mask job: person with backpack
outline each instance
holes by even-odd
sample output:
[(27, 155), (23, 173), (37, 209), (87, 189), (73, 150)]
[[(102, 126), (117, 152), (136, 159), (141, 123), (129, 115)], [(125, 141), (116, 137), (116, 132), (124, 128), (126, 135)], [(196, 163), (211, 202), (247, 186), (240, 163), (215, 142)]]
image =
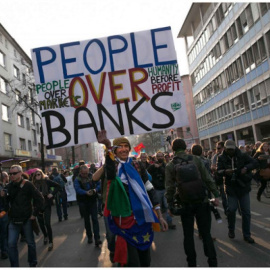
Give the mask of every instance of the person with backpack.
[(60, 185), (61, 187), (60, 191), (57, 194), (56, 192), (55, 200), (56, 208), (59, 222), (61, 222), (64, 215), (64, 220), (67, 220), (68, 218), (67, 207), (67, 194), (65, 188), (65, 184), (67, 181), (65, 177), (59, 174), (58, 169), (56, 167), (52, 169), (52, 173), (50, 177), (50, 179), (54, 181)]
[(196, 156), (190, 155), (185, 153), (186, 148), (186, 144), (184, 140), (177, 137), (172, 143), (172, 149), (174, 152), (174, 159), (166, 166), (165, 175), (166, 196), (170, 212), (181, 216), (182, 225), (184, 234), (184, 248), (187, 258), (188, 267), (196, 267), (197, 263), (196, 258), (196, 253), (194, 239), (194, 219), (196, 218), (197, 225), (202, 237), (203, 241), (205, 256), (208, 257), (208, 265), (211, 267), (217, 267), (217, 258), (213, 240), (210, 233), (211, 223), (211, 211), (208, 201), (207, 188), (214, 196), (213, 205), (218, 206), (219, 202), (218, 198), (219, 194), (215, 184), (200, 158)]

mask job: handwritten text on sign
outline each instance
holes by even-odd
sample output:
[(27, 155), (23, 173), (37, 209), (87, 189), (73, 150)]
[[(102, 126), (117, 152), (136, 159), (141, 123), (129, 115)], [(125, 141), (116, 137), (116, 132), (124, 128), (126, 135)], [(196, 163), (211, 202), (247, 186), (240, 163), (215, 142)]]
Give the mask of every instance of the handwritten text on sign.
[(184, 97), (182, 90), (178, 66), (170, 27), (156, 29), (98, 39), (94, 39), (32, 49), (32, 55), (36, 86), (47, 148), (64, 147), (96, 141), (97, 130), (106, 129), (109, 139), (125, 135), (139, 134), (187, 125), (187, 120)]

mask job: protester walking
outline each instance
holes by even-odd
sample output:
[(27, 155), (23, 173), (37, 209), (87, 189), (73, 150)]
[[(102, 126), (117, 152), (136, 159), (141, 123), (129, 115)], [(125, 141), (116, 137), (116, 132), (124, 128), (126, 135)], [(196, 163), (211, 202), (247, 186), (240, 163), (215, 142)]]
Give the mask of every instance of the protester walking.
[(38, 214), (44, 207), (44, 198), (31, 182), (22, 178), (22, 167), (18, 165), (12, 165), (9, 172), (11, 182), (7, 185), (7, 193), (1, 191), (1, 196), (6, 196), (10, 206), (9, 215), (10, 221), (8, 229), (8, 252), (10, 262), (12, 267), (19, 267), (19, 260), (18, 247), (17, 247), (19, 235), (22, 228), (23, 228), (25, 234), (26, 240), (28, 247), (28, 262), (30, 267), (34, 267), (37, 265), (37, 261), (36, 246), (33, 232), (32, 223), (36, 218)]
[[(97, 194), (100, 190), (100, 182), (94, 182), (89, 176), (89, 169), (87, 165), (81, 165), (80, 168), (79, 175), (75, 178), (74, 182), (74, 186), (77, 196), (77, 200), (83, 215), (85, 228), (88, 239), (88, 243), (91, 244), (93, 241), (93, 235), (94, 233), (95, 244), (98, 248), (101, 243), (99, 229), (98, 215), (97, 208)], [(93, 228), (93, 231), (91, 227), (90, 218), (91, 217)]]
[(249, 193), (251, 190), (252, 170), (256, 168), (257, 162), (251, 157), (247, 154), (240, 151), (233, 140), (227, 140), (224, 145), (224, 150), (221, 155), (218, 156), (217, 163), (217, 173), (220, 177), (224, 177), (225, 187), (225, 191), (227, 196), (228, 204), (228, 209), (227, 213), (228, 221), (228, 237), (232, 239), (235, 238), (235, 232), (236, 212), (239, 206), (242, 214), (242, 229), (243, 237), (245, 241), (251, 244), (255, 242), (251, 236), (250, 225), (251, 221), (250, 202), (250, 198)]
[[(109, 216), (108, 220), (110, 229), (117, 237), (115, 248), (114, 261), (119, 263), (123, 266), (136, 267), (149, 267), (151, 260), (150, 248), (153, 240), (153, 232), (152, 225), (159, 221), (163, 231), (167, 230), (168, 226), (165, 220), (163, 219), (153, 186), (148, 179), (147, 171), (143, 166), (139, 168), (140, 165), (128, 156), (131, 149), (130, 142), (125, 137), (113, 139), (113, 147), (111, 147), (111, 143), (106, 134), (106, 130), (98, 131), (98, 142), (104, 144), (106, 148), (105, 165), (102, 167), (105, 172), (107, 183), (107, 191), (106, 202), (104, 211), (104, 215)], [(154, 208), (158, 216), (156, 216), (152, 208)], [(160, 230), (159, 224), (155, 227)]]
[(61, 222), (63, 219), (66, 220), (68, 219), (67, 206), (67, 194), (65, 188), (65, 183), (67, 183), (67, 181), (64, 176), (60, 175), (58, 172), (58, 168), (53, 168), (52, 171), (52, 175), (51, 173), (50, 179), (59, 184), (61, 188), (59, 192), (57, 194), (56, 192), (55, 200), (56, 208), (59, 222)]
[(196, 217), (196, 222), (203, 241), (205, 255), (208, 259), (208, 263), (210, 267), (217, 267), (217, 258), (213, 240), (210, 233), (211, 223), (211, 212), (206, 187), (214, 196), (213, 204), (216, 206), (220, 203), (218, 199), (219, 194), (215, 184), (204, 164), (199, 157), (190, 155), (185, 153), (186, 148), (186, 144), (184, 140), (177, 138), (172, 143), (172, 149), (175, 155), (173, 159), (166, 167), (165, 175), (166, 179), (166, 196), (169, 206), (170, 211), (172, 214), (176, 212), (177, 207), (181, 218), (184, 235), (184, 249), (187, 257), (188, 267), (196, 267), (197, 265), (196, 253), (194, 239), (194, 220)]
[(260, 201), (261, 201), (261, 196), (266, 187), (267, 183), (270, 179), (270, 158), (269, 154), (270, 154), (269, 144), (266, 142), (265, 142), (261, 144), (257, 150), (253, 158), (257, 160), (259, 165), (257, 169), (256, 176), (256, 177), (260, 182), (260, 186), (257, 193), (257, 200)]
[(44, 238), (43, 242), (45, 246), (49, 241), (48, 250), (50, 252), (53, 248), (53, 237), (51, 223), (51, 207), (53, 204), (53, 198), (55, 198), (56, 194), (61, 191), (61, 189), (60, 185), (53, 181), (49, 180), (47, 176), (41, 171), (43, 170), (38, 169), (33, 175), (33, 183), (37, 189), (42, 195), (44, 198), (44, 208), (38, 213), (37, 217), (39, 225), (44, 237)]

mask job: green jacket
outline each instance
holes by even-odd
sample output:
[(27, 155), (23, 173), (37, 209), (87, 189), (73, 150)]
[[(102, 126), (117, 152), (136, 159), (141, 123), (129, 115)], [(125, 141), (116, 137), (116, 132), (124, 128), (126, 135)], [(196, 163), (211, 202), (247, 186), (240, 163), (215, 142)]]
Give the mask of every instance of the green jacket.
[[(174, 173), (174, 165), (172, 161), (170, 161), (167, 165), (165, 171), (165, 185), (166, 191), (165, 196), (167, 199), (168, 203), (172, 203), (174, 199), (174, 195), (176, 191), (176, 181)], [(217, 198), (219, 197), (219, 193), (218, 191), (215, 183), (211, 176), (207, 170), (204, 164), (199, 157), (195, 156), (193, 156), (193, 160), (195, 165), (197, 166), (203, 180), (208, 190)], [(184, 152), (186, 151), (177, 151), (174, 155), (185, 159), (187, 159), (189, 155)], [(204, 202), (208, 202), (208, 198), (206, 195)]]

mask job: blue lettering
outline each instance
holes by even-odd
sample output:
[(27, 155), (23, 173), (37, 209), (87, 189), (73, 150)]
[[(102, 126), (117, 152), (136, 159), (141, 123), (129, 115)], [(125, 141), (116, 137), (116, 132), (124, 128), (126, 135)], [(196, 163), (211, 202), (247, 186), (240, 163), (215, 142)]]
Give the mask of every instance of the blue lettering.
[[(84, 50), (83, 58), (84, 64), (88, 71), (92, 74), (96, 74), (100, 73), (103, 69), (106, 63), (106, 54), (105, 49), (103, 44), (100, 40), (96, 39), (93, 39), (87, 44)], [(90, 68), (87, 61), (87, 53), (88, 49), (93, 42), (97, 43), (97, 44), (100, 48), (102, 55), (103, 61), (101, 67), (97, 70), (96, 71)]]
[(134, 33), (131, 33), (130, 35), (131, 39), (132, 51), (133, 53), (134, 67), (139, 67), (143, 68), (152, 67), (153, 65), (152, 63), (146, 64), (140, 64), (142, 65), (138, 64), (137, 54), (136, 45), (136, 44), (134, 36)]
[(158, 55), (157, 50), (159, 49), (163, 49), (167, 48), (167, 44), (158, 45), (156, 44), (155, 35), (156, 32), (171, 30), (171, 27), (163, 27), (165, 28), (160, 28), (151, 30), (152, 41), (153, 45), (153, 50), (155, 62), (156, 67), (157, 66), (162, 65), (177, 64), (177, 60), (165, 61), (161, 61), (161, 63), (158, 59)]
[[(52, 48), (48, 47), (43, 47), (39, 48), (33, 49), (33, 53), (36, 53), (36, 60), (39, 73), (40, 77), (40, 83), (45, 83), (44, 73), (43, 70), (43, 66), (47, 65), (55, 61), (56, 57), (56, 53), (55, 52)], [(41, 51), (45, 51), (45, 50), (49, 51), (51, 53), (52, 57), (46, 61), (42, 61), (41, 56)]]
[(62, 62), (63, 74), (65, 79), (68, 79), (81, 76), (85, 75), (82, 73), (73, 74), (69, 75), (67, 73), (67, 69), (66, 64), (76, 62), (76, 58), (70, 58), (66, 59), (65, 57), (64, 50), (65, 47), (68, 47), (76, 45), (80, 45), (80, 42), (73, 42), (69, 43), (63, 44), (60, 45), (61, 57)]
[[(117, 36), (112, 36), (108, 37), (109, 54), (110, 57), (111, 69), (112, 72), (115, 71), (114, 67), (113, 54), (120, 53), (126, 50), (128, 46), (127, 40), (123, 37), (119, 35), (115, 35)], [(123, 41), (124, 45), (122, 48), (113, 50), (112, 47), (111, 41), (114, 39), (118, 39)]]

